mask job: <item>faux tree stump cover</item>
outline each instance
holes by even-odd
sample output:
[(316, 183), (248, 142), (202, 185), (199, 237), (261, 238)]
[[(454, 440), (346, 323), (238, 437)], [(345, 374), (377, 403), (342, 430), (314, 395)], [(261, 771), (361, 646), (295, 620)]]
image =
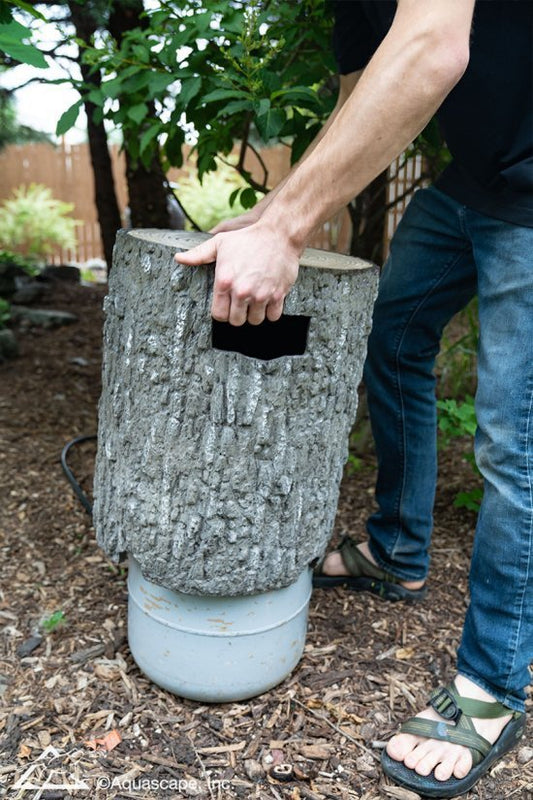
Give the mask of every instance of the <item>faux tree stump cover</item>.
[(361, 377), (378, 278), (378, 268), (361, 260), (311, 249), (304, 251), (298, 280), (284, 303), (286, 319), (255, 328), (214, 325), (210, 313), (214, 266), (186, 267), (174, 263), (174, 254), (192, 248), (207, 235), (174, 231), (138, 230), (119, 233), (105, 306), (103, 387), (99, 410), (98, 450), (95, 473), (94, 523), (99, 544), (114, 561), (131, 552), (148, 580), (183, 593), (231, 596), (253, 594), (290, 585), (325, 549), (332, 532), (350, 431), (357, 409), (357, 388)]

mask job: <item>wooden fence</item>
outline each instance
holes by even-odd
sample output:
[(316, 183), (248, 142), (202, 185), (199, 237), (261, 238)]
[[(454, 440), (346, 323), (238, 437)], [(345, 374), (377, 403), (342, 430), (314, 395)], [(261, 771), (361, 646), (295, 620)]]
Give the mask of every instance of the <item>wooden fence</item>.
[[(55, 147), (45, 143), (36, 143), (19, 146), (11, 146), (0, 152), (0, 202), (9, 196), (16, 187), (33, 183), (43, 184), (51, 188), (54, 197), (74, 205), (72, 216), (82, 221), (77, 230), (77, 246), (75, 250), (57, 250), (51, 260), (55, 263), (75, 263), (82, 264), (92, 259), (103, 259), (103, 250), (94, 198), (94, 186), (88, 144), (70, 145), (63, 142)], [(348, 252), (351, 233), (350, 221), (347, 212), (343, 211), (327, 222), (315, 236), (310, 244), (315, 247), (342, 252)], [(400, 160), (391, 167), (391, 181), (388, 188), (388, 203), (404, 195), (405, 191), (421, 174), (421, 161), (414, 159), (405, 164)], [(290, 167), (288, 148), (280, 146), (265, 149), (260, 153), (269, 173), (269, 185), (274, 186), (285, 176)], [(123, 220), (127, 202), (124, 157), (116, 145), (111, 150), (112, 168), (119, 205)], [(408, 200), (399, 202), (389, 213), (386, 228), (386, 241), (390, 239)], [(169, 181), (178, 183), (184, 174), (188, 174), (193, 164), (187, 162), (182, 170), (172, 169), (168, 176)], [(253, 158), (246, 166), (259, 181), (262, 176), (262, 171)]]

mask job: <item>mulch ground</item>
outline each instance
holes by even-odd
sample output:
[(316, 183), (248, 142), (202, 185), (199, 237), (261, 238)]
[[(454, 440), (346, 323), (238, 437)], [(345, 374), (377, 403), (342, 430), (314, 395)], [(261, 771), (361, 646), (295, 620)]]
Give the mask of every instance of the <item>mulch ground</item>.
[[(475, 522), (473, 513), (453, 507), (455, 493), (475, 480), (463, 458), (465, 443), (459, 441), (442, 454), (428, 599), (421, 606), (389, 605), (370, 595), (316, 591), (311, 600), (308, 638), (304, 656), (293, 674), (275, 689), (250, 701), (209, 706), (185, 700), (157, 688), (139, 672), (126, 644), (127, 593), (125, 568), (110, 563), (96, 545), (90, 520), (65, 479), (58, 459), (64, 444), (78, 435), (95, 433), (99, 385), (103, 288), (55, 283), (38, 305), (75, 311), (80, 321), (57, 329), (17, 328), (21, 356), (0, 366), (0, 796), (27, 798), (220, 798), (301, 799), (416, 800), (417, 796), (389, 785), (378, 767), (382, 745), (406, 716), (422, 708), (430, 690), (451, 677), (467, 599), (467, 573)], [(533, 751), (525, 738), (466, 798), (473, 800), (533, 798)], [(370, 453), (343, 482), (335, 535), (349, 533), (362, 539), (365, 519), (373, 505), (374, 460)], [(95, 446), (89, 442), (72, 452), (70, 463), (86, 489), (90, 490)], [(280, 782), (271, 772), (279, 764), (288, 764), (290, 782)]]

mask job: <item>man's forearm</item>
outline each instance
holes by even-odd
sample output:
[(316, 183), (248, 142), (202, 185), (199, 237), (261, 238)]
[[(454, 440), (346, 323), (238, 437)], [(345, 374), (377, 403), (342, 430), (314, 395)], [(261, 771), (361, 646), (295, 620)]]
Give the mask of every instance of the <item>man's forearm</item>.
[[(425, 126), (464, 71), (468, 57), (468, 6), (473, 7), (473, 0), (445, 0), (447, 8), (443, 8), (443, 29), (434, 29), (439, 18), (411, 20), (413, 10), (419, 11), (419, 3), (414, 0), (401, 1), (393, 27), (362, 75), (354, 89), (305, 159), (287, 178), (262, 215), (262, 220), (290, 238), (300, 250), (315, 228), (329, 218), (361, 191), (399, 155)], [(444, 0), (426, 0), (426, 6), (442, 6)], [(462, 25), (462, 35), (453, 30), (453, 25)]]
[(176, 256), (181, 263), (192, 266), (216, 261), (212, 316), (237, 326), (245, 323), (259, 324), (266, 318), (274, 322), (282, 315), (284, 299), (297, 278), (299, 257), (312, 231), (329, 218), (389, 165), (424, 127), (463, 72), (468, 60), (468, 45), (474, 0), (398, 0), (397, 12), (391, 29), (346, 101), (304, 161), (294, 170), (256, 221), (237, 230), (221, 232), (187, 253)]
[(339, 113), (351, 94), (362, 74), (362, 70), (345, 75), (339, 76), (339, 92), (337, 101), (335, 107), (325, 123), (315, 137), (308, 146), (300, 158), (291, 168), (288, 174), (269, 192), (265, 195), (257, 205), (260, 207), (262, 212), (266, 209), (287, 183), (294, 174), (314, 151), (319, 143), (327, 133), (333, 124)]

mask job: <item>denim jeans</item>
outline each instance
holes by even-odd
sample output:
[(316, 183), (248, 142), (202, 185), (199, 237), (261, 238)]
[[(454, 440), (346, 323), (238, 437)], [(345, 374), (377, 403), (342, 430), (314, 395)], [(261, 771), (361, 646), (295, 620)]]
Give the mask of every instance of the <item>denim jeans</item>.
[(484, 495), (477, 525), (470, 574), (470, 601), (458, 656), (458, 670), (514, 710), (523, 710), (533, 646), (533, 230), (490, 218), (462, 205), (433, 187), (416, 192), (394, 237), (389, 258), (383, 270), (364, 374), (378, 459), (376, 495), (379, 510), (368, 521), (369, 547), (378, 564), (403, 580), (425, 579), (428, 568), (437, 467), (435, 383), (433, 367), (444, 325), (478, 292), (480, 329), (476, 407), (478, 426), (475, 442), (476, 459), (484, 480)]

